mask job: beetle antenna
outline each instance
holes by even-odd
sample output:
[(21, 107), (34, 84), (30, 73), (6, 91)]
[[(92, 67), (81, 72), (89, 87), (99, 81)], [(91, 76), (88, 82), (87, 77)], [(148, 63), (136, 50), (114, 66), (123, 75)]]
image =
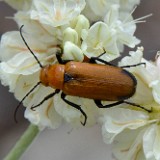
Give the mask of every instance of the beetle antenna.
[(22, 29), (24, 26), (23, 24), (20, 28), (20, 34), (23, 41), (32, 55), (33, 55), (40, 67), (41, 68), (43, 68), (43, 66), (39, 60), (38, 60), (37, 56), (36, 56), (28, 45), (22, 33)]
[(39, 82), (27, 93), (19, 103), (16, 108), (14, 114), (14, 119), (17, 124), (17, 117), (16, 119), (17, 112), (23, 101), (27, 98), (30, 93), (34, 91), (37, 86), (41, 84), (41, 82)]

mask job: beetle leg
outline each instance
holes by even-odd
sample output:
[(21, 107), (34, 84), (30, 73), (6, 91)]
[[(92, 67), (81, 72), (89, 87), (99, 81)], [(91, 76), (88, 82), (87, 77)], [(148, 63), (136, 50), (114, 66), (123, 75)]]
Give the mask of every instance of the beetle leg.
[(105, 49), (103, 50), (105, 51), (98, 56), (96, 57), (91, 57), (89, 61), (89, 63), (96, 63), (96, 61), (98, 61), (105, 64), (109, 65), (114, 66), (114, 65), (102, 59), (99, 58), (106, 53)]
[(61, 57), (63, 55), (59, 52), (57, 52), (56, 55), (57, 61), (61, 64), (63, 64), (63, 61)]
[(46, 96), (40, 103), (36, 105), (31, 107), (31, 108), (34, 112), (35, 108), (36, 108), (41, 105), (47, 100), (51, 98), (56, 94), (60, 92), (60, 90), (58, 89), (56, 89), (55, 92), (52, 93)]
[(62, 54), (58, 52), (56, 54), (57, 61), (58, 59), (59, 64), (67, 64), (65, 63), (69, 62), (74, 60), (62, 60), (62, 57), (61, 59)]
[(151, 112), (151, 110), (149, 110), (144, 107), (134, 103), (130, 102), (124, 100), (116, 102), (111, 104), (103, 105), (102, 104), (100, 100), (94, 100), (95, 104), (100, 108), (109, 108), (120, 104), (125, 103), (130, 105), (135, 106), (144, 110), (148, 112)]
[(120, 104), (124, 103), (124, 101), (120, 101), (113, 103), (105, 105), (102, 105), (101, 100), (94, 100), (95, 104), (100, 108), (109, 108)]
[(135, 67), (141, 65), (145, 65), (146, 67), (146, 63), (143, 62), (141, 63), (134, 64), (132, 65), (120, 66), (120, 68), (128, 68)]
[(112, 65), (114, 64), (108, 62), (104, 60), (99, 58), (100, 57), (106, 53), (106, 51), (104, 52), (98, 56), (96, 57), (91, 57), (89, 61), (89, 63), (96, 63), (96, 61), (98, 61), (107, 65), (114, 66), (116, 65)]
[(87, 120), (87, 116), (85, 112), (84, 112), (80, 106), (81, 105), (74, 104), (76, 103), (71, 102), (64, 98), (67, 97), (65, 96), (67, 95), (62, 92), (61, 97), (64, 101), (65, 102), (71, 106), (77, 109), (81, 112), (85, 119), (84, 122), (81, 122), (82, 125), (85, 126)]
[(97, 57), (91, 57), (89, 63), (96, 63), (96, 61), (98, 61), (105, 64), (112, 66), (114, 66), (114, 65), (108, 62), (101, 59)]
[(105, 54), (106, 53), (105, 48), (103, 53), (102, 53), (98, 56), (96, 57), (98, 58)]
[(122, 101), (125, 103), (130, 105), (135, 106), (144, 110), (148, 112), (152, 112), (152, 110), (149, 110), (142, 106), (131, 102), (126, 101)]

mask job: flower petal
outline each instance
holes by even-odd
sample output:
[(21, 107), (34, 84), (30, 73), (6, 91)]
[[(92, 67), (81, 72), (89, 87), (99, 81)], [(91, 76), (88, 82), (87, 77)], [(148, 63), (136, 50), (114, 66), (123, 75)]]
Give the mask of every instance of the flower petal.
[(105, 114), (104, 113), (103, 122), (102, 133), (104, 137), (104, 141), (107, 143), (112, 143), (115, 137), (121, 132), (125, 129), (129, 128), (130, 129), (136, 129), (142, 126), (143, 126), (148, 123), (149, 116), (144, 112), (131, 110), (129, 109), (117, 108), (114, 108), (107, 110)]
[[(17, 98), (20, 102), (26, 94), (37, 84), (38, 81), (39, 83), (39, 72), (36, 72), (36, 73), (29, 75), (19, 75), (17, 81), (16, 80), (16, 85), (14, 90), (14, 94), (16, 98)], [(24, 106), (28, 106), (28, 105), (33, 97), (33, 93), (34, 93), (38, 90), (34, 90), (26, 99), (23, 103)], [(39, 87), (35, 88), (38, 89), (38, 88)], [(13, 75), (15, 74), (10, 74)]]
[(9, 86), (9, 90), (10, 92), (14, 92), (14, 90), (16, 87), (17, 80), (19, 76), (20, 75), (11, 74), (4, 72), (6, 71), (1, 68), (1, 62), (0, 64), (0, 78), (2, 85), (7, 86)]
[(53, 129), (58, 127), (60, 124), (62, 119), (56, 111), (55, 111), (53, 98), (51, 98), (43, 103), (43, 104), (36, 108), (35, 107), (35, 111), (31, 110), (30, 107), (38, 104), (43, 100), (45, 96), (49, 95), (51, 93), (55, 91), (51, 88), (46, 87), (42, 86), (41, 85), (38, 89), (38, 91), (34, 93), (33, 97), (29, 103), (27, 108), (25, 112), (25, 118), (26, 118), (32, 123), (39, 126), (41, 130), (42, 129), (46, 127), (53, 128)]
[(156, 80), (152, 82), (151, 82), (150, 86), (152, 87), (152, 93), (155, 101), (160, 104), (160, 80)]
[[(46, 46), (46, 48), (50, 47), (55, 45), (55, 46), (60, 43), (59, 40), (63, 38), (62, 37), (63, 28), (55, 28), (48, 26), (44, 24), (40, 24), (38, 21), (30, 19), (30, 16), (28, 12), (17, 12), (14, 17), (14, 19), (19, 25), (20, 27), (22, 24), (24, 25), (23, 30), (26, 34), (25, 33), (25, 37), (28, 37), (26, 36), (27, 34), (29, 38), (29, 40), (27, 42), (32, 40), (31, 46), (34, 41), (34, 45), (35, 43), (35, 42), (41, 43), (43, 44), (39, 45), (39, 48)], [(30, 45), (29, 46), (32, 48)], [(36, 41), (35, 40), (36, 38)]]
[(114, 4), (119, 4), (119, 1), (115, 0), (109, 0), (105, 1), (105, 0), (96, 1), (88, 0), (89, 5), (92, 10), (95, 14), (99, 16), (104, 17), (108, 9)]
[(142, 144), (142, 140), (145, 129), (140, 128), (142, 129), (130, 130), (126, 130), (124, 131), (116, 137), (115, 142), (113, 145), (113, 153), (117, 160), (125, 160), (123, 159), (130, 160), (145, 160), (145, 157), (143, 151)]
[(110, 61), (118, 57), (119, 56), (119, 52), (116, 43), (116, 37), (106, 24), (102, 22), (97, 22), (89, 29), (88, 34), (86, 38), (82, 43), (82, 49), (87, 57), (93, 57), (98, 56), (104, 52), (104, 48), (106, 52), (107, 53), (100, 57), (104, 60), (109, 61)]
[[(78, 126), (82, 124), (80, 122), (84, 123), (84, 117), (81, 113), (80, 111), (64, 102), (61, 98), (60, 95), (56, 95), (55, 97), (54, 95), (54, 99), (55, 107), (56, 111), (68, 122), (75, 126)], [(86, 125), (88, 126), (92, 125), (96, 123), (96, 117), (98, 114), (97, 108), (94, 103), (93, 100), (82, 98), (70, 96), (66, 96), (66, 99), (80, 106), (82, 109), (86, 114), (88, 118), (87, 117), (87, 121)]]
[(62, 57), (64, 60), (68, 60), (81, 61), (82, 62), (84, 58), (84, 56), (81, 49), (73, 43), (69, 41), (67, 41), (66, 43), (65, 41), (64, 48), (64, 53)]
[(31, 54), (28, 54), (28, 52), (24, 52), (20, 53), (15, 56), (10, 60), (6, 62), (2, 62), (1, 65), (2, 70), (3, 70), (8, 73), (17, 74), (21, 74), (25, 75), (32, 74), (38, 71), (39, 69), (40, 71), (40, 68), (36, 61)]
[(24, 49), (23, 45), (24, 47), (24, 45), (20, 36), (19, 32), (15, 31), (11, 31), (13, 32), (7, 32), (3, 34), (1, 38), (0, 49), (0, 57), (1, 61), (5, 61), (10, 59), (11, 58), (16, 54)]
[(145, 133), (143, 137), (143, 146), (145, 155), (147, 160), (154, 160), (152, 159), (159, 160), (160, 158), (160, 152), (159, 154), (160, 146), (159, 142), (160, 140), (160, 129), (159, 125), (154, 124), (150, 126), (149, 126)]
[(31, 12), (30, 13), (31, 19), (37, 20), (41, 22), (40, 23), (49, 25), (55, 27), (60, 26), (65, 24), (69, 24), (67, 23), (74, 18), (78, 15), (79, 15), (82, 10), (83, 10), (85, 5), (85, 1), (83, 0), (68, 0), (70, 1), (62, 0), (49, 0), (45, 1), (41, 0), (34, 0), (34, 6)]

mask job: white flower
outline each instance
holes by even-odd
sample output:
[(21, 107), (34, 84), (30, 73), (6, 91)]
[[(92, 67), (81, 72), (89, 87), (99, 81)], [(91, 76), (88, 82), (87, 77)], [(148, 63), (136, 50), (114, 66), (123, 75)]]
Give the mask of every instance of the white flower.
[(134, 7), (140, 3), (140, 0), (93, 0), (95, 1), (90, 0), (86, 0), (86, 6), (83, 12), (86, 17), (92, 22), (100, 21), (104, 20), (104, 18), (108, 13), (112, 7), (113, 6), (115, 5), (119, 7), (119, 11), (122, 12), (124, 12), (128, 14), (131, 14), (132, 10), (134, 10)]
[[(74, 19), (67, 20), (68, 25), (64, 25), (63, 27), (48, 26), (45, 24), (41, 24), (37, 21), (30, 19), (28, 12), (22, 11), (17, 12), (14, 18), (20, 27), (24, 23), (23, 31), (23, 35), (26, 41), (31, 49), (42, 64), (43, 65), (57, 63), (55, 56), (56, 52), (61, 50), (62, 47), (64, 52), (63, 55), (63, 59), (82, 61), (84, 56), (81, 50), (80, 45), (81, 33), (83, 29), (89, 29), (89, 23), (87, 19), (83, 16), (74, 15)], [(20, 36), (19, 32), (14, 31), (6, 33), (2, 36), (1, 43), (1, 51), (0, 56), (1, 60), (0, 67), (1, 76), (0, 77), (3, 84), (9, 86), (11, 92), (14, 92), (16, 98), (20, 100), (32, 89), (39, 80), (39, 75), (40, 67), (25, 45)], [(45, 102), (33, 112), (30, 107), (39, 104), (44, 98), (44, 97), (54, 92), (54, 88), (46, 87), (39, 85), (23, 102), (24, 106), (26, 106), (25, 117), (34, 124), (38, 125), (42, 129), (45, 127), (55, 128), (59, 126), (63, 118), (68, 122), (76, 125), (80, 125), (84, 122), (84, 118), (78, 110), (73, 108), (62, 101), (59, 94)], [(66, 96), (75, 103), (80, 102), (86, 113), (88, 117), (87, 126), (96, 123), (97, 107), (93, 107), (94, 103), (89, 100), (83, 100), (80, 98)], [(76, 7), (82, 8), (81, 4), (79, 5), (80, 1), (75, 2), (71, 1), (78, 6)], [(66, 35), (66, 30), (70, 27), (71, 29)], [(77, 37), (74, 41), (72, 37)], [(62, 3), (63, 8), (64, 7), (64, 3)], [(73, 19), (72, 14), (70, 15)]]
[(105, 23), (101, 22), (98, 22), (91, 26), (92, 27), (88, 30), (88, 34), (83, 38), (82, 46), (82, 50), (83, 50), (85, 55), (90, 58), (91, 57), (93, 57), (98, 56), (104, 52), (104, 50), (107, 51), (105, 52), (107, 53), (100, 57), (106, 61), (110, 61), (118, 57), (119, 56), (119, 52), (117, 47), (116, 42), (117, 35), (112, 32), (112, 31)]
[(63, 54), (62, 56), (63, 60), (68, 60), (81, 61), (82, 62), (84, 58), (83, 54), (81, 49), (73, 43), (70, 42), (70, 41), (66, 41), (68, 42), (65, 42), (64, 47), (64, 52), (68, 54)]
[(25, 105), (29, 107), (26, 108), (25, 114), (25, 118), (26, 118), (31, 122), (36, 125), (38, 125), (40, 129), (44, 129), (46, 127), (52, 128), (52, 129), (56, 128), (61, 124), (62, 120), (62, 116), (59, 115), (56, 111), (54, 106), (54, 102), (53, 98), (52, 98), (45, 102), (39, 107), (37, 107), (35, 111), (32, 111), (29, 106), (32, 106), (37, 104), (43, 100), (45, 96), (50, 94), (51, 93), (55, 91), (51, 88), (49, 88), (42, 86), (41, 85), (33, 95), (32, 95), (33, 97), (28, 100), (24, 103), (28, 103)]
[(70, 27), (69, 27), (65, 29), (63, 33), (63, 38), (64, 36), (63, 41), (64, 44), (66, 41), (74, 42), (72, 43), (78, 44), (78, 34), (75, 29), (73, 29)]
[[(63, 60), (85, 61), (86, 56), (89, 58), (99, 56), (105, 51), (106, 53), (99, 57), (106, 61), (111, 61), (120, 56), (120, 52), (122, 52), (125, 45), (132, 48), (140, 42), (134, 35), (136, 28), (136, 23), (140, 22), (144, 17), (134, 20), (131, 14), (134, 12), (133, 6), (139, 4), (139, 0), (102, 0), (98, 1), (84, 0), (48, 0), (44, 1), (40, 0), (10, 1), (6, 0), (10, 5), (19, 10), (15, 15), (14, 19), (20, 27), (23, 23), (23, 35), (28, 45), (43, 66), (57, 64), (56, 53), (61, 52)], [(134, 74), (138, 82), (136, 92), (128, 101), (138, 104), (153, 112), (148, 112), (139, 107), (132, 106), (127, 104), (122, 104), (114, 108), (106, 109), (99, 109), (95, 104), (93, 100), (74, 96), (66, 96), (67, 100), (81, 106), (82, 110), (87, 114), (87, 126), (95, 124), (99, 118), (103, 124), (102, 131), (105, 143), (114, 143), (114, 155), (116, 159), (121, 160), (140, 160), (144, 159), (151, 160), (160, 160), (160, 151), (159, 141), (160, 137), (159, 127), (160, 105), (160, 61), (159, 54), (155, 62), (150, 62), (143, 58), (143, 48), (139, 47), (136, 52), (129, 52), (130, 56), (124, 57), (118, 66), (130, 65), (140, 63), (146, 63), (146, 65), (141, 65), (126, 69)], [(18, 100), (22, 100), (25, 96), (40, 80), (40, 74), (41, 68), (22, 40), (18, 31), (4, 33), (1, 39), (0, 54), (0, 77), (2, 84), (9, 87), (10, 92), (13, 92), (15, 96)], [(45, 127), (56, 128), (64, 121), (74, 126), (80, 126), (84, 121), (84, 117), (80, 111), (64, 102), (61, 97), (61, 92), (43, 103), (33, 111), (31, 107), (36, 105), (43, 101), (47, 95), (55, 92), (55, 89), (39, 84), (26, 98), (23, 102), (23, 105), (26, 106), (25, 117), (32, 123), (39, 126), (40, 129), (44, 129)]]
[(151, 111), (151, 113), (133, 106), (129, 106), (124, 104), (120, 105), (121, 108), (114, 108), (110, 109), (103, 114), (103, 118), (101, 119), (103, 123), (102, 132), (106, 143), (110, 143), (114, 142), (114, 154), (117, 160), (121, 160), (125, 159), (134, 160), (135, 158), (138, 160), (146, 159), (149, 160), (159, 160), (160, 156), (159, 149), (159, 136), (160, 138), (159, 126), (160, 104), (158, 104), (159, 101), (155, 97), (154, 93), (155, 91), (157, 96), (160, 91), (157, 86), (160, 84), (156, 84), (156, 88), (149, 85), (155, 83), (155, 80), (158, 80), (159, 76), (157, 75), (158, 71), (158, 68), (155, 63), (147, 61), (143, 57), (143, 48), (138, 48), (137, 52), (130, 52), (130, 56), (125, 57), (120, 64), (121, 66), (134, 64), (144, 62), (147, 64), (145, 66), (141, 66), (133, 67), (129, 69), (136, 77), (138, 81), (137, 91), (133, 97), (128, 100), (129, 101), (136, 103), (142, 106)]
[(135, 64), (142, 62), (146, 64), (146, 67), (134, 67), (130, 68), (130, 71), (134, 73), (141, 79), (142, 79), (145, 84), (147, 84), (147, 87), (152, 89), (152, 93), (155, 101), (160, 104), (160, 99), (159, 94), (160, 92), (158, 88), (159, 88), (160, 82), (160, 78), (159, 61), (159, 56), (156, 61), (156, 62), (157, 63), (148, 61), (143, 58), (143, 48), (137, 48), (139, 49), (135, 52), (130, 52), (131, 57), (127, 56), (124, 58), (122, 60), (119, 64), (121, 65), (119, 66)]
[[(42, 43), (50, 48), (54, 48), (62, 42), (62, 38), (63, 32), (65, 28), (63, 27), (51, 27), (44, 24), (40, 24), (39, 22), (35, 20), (31, 20), (29, 15), (28, 12), (23, 12), (21, 11), (16, 13), (14, 19), (18, 24), (20, 28), (23, 24), (24, 25), (23, 30), (26, 34), (26, 36), (31, 37), (31, 36), (35, 37)], [(53, 52), (52, 50), (51, 52)]]
[[(96, 16), (101, 17), (102, 17), (102, 20), (110, 8), (113, 4), (117, 4), (117, 5), (119, 4), (119, 0), (97, 0), (93, 1), (91, 0), (87, 0), (87, 4), (91, 10), (92, 12), (90, 13), (94, 13)], [(101, 20), (101, 18), (98, 19)]]
[[(78, 110), (67, 104), (60, 98), (61, 97), (57, 95), (54, 97), (55, 103), (55, 109), (65, 120), (73, 125), (80, 125), (80, 121), (82, 124), (84, 121), (84, 117)], [(81, 107), (87, 115), (87, 124), (85, 125), (90, 125), (88, 126), (95, 124), (97, 120), (96, 119), (98, 115), (98, 109), (96, 105), (95, 105), (93, 100), (89, 99), (82, 98), (70, 96), (67, 96), (67, 100), (68, 100), (75, 103), (76, 101), (76, 104), (81, 105)]]
[(156, 102), (160, 104), (160, 89), (159, 91), (160, 84), (160, 80), (156, 80), (152, 82), (150, 86), (151, 86), (153, 90), (152, 93), (153, 91), (153, 96)]
[(111, 108), (113, 109), (109, 109), (105, 115), (105, 119), (104, 120), (105, 122), (102, 129), (103, 135), (104, 133), (104, 138), (105, 142), (110, 143), (112, 143), (115, 137), (120, 133), (127, 128), (132, 129), (136, 129), (147, 124), (147, 119), (148, 121), (149, 117), (144, 111), (144, 115), (142, 111), (136, 111), (128, 109), (118, 108)]
[[(21, 11), (19, 11), (14, 15), (14, 20), (18, 23), (19, 27), (23, 24), (23, 35), (28, 45), (42, 64), (44, 66), (48, 64), (53, 64), (57, 63), (56, 54), (58, 52), (62, 52), (62, 58), (65, 60), (84, 61), (85, 55), (88, 57), (95, 57), (106, 51), (106, 54), (100, 57), (105, 60), (110, 61), (118, 57), (120, 53), (118, 46), (118, 35), (120, 32), (118, 27), (111, 28), (111, 23), (107, 24), (103, 22), (98, 22), (90, 26), (91, 24), (87, 17), (82, 14), (82, 12), (86, 4), (84, 0), (75, 0), (77, 1), (69, 0), (48, 0), (46, 1), (38, 0), (32, 1), (25, 1), (21, 7)], [(19, 32), (15, 31), (6, 33), (2, 36), (0, 52), (0, 78), (3, 84), (9, 86), (10, 91), (14, 93), (16, 98), (20, 101), (35, 85), (39, 80), (39, 76), (41, 68), (35, 59), (25, 45), (20, 36)], [(81, 125), (84, 121), (84, 116), (76, 109), (64, 103), (59, 94), (56, 95), (52, 98), (46, 101), (40, 106), (35, 109), (37, 111), (33, 111), (29, 108), (38, 104), (48, 95), (56, 91), (52, 88), (46, 87), (39, 85), (33, 92), (29, 94), (23, 102), (24, 106), (26, 106), (25, 116), (30, 122), (35, 124), (42, 128), (46, 127), (55, 128), (59, 126), (63, 120), (74, 125)], [(98, 114), (99, 114), (97, 106), (92, 102), (94, 101), (78, 97), (68, 96), (66, 98), (70, 101), (80, 105), (87, 115), (88, 116), (87, 125), (92, 125), (96, 122)], [(97, 5), (100, 11), (99, 15), (97, 10), (96, 15), (104, 17), (109, 13), (109, 9), (112, 5), (113, 1), (109, 1), (110, 5), (106, 6), (106, 0), (104, 6), (98, 1), (93, 2), (94, 4), (90, 2), (92, 10)], [(119, 15), (117, 10), (112, 18), (114, 23), (119, 20)], [(25, 6), (25, 2), (30, 2), (27, 9), (23, 5)], [(127, 33), (131, 32), (132, 37), (133, 33), (130, 28)], [(133, 42), (127, 41), (129, 44)]]
[(84, 16), (82, 15), (80, 15), (78, 16), (74, 19), (73, 20), (72, 22), (71, 20), (71, 27), (75, 29), (75, 30), (78, 34), (79, 38), (78, 36), (78, 43), (77, 44), (81, 45), (81, 39), (83, 35), (83, 32), (87, 30), (87, 32), (90, 26), (89, 20)]
[(153, 96), (156, 102), (160, 104), (160, 89), (159, 91), (160, 83), (160, 61), (159, 52), (157, 52), (158, 58), (157, 56), (156, 63), (154, 64), (152, 64), (152, 69), (151, 66), (149, 71), (152, 73), (153, 77), (152, 75), (152, 81), (150, 81), (150, 86), (152, 89)]
[(152, 126), (148, 128), (144, 134), (143, 141), (145, 145), (143, 145), (144, 149), (144, 152), (146, 156), (146, 159), (154, 159), (158, 160), (160, 159), (160, 155), (159, 151), (160, 147), (159, 145), (160, 135), (160, 129), (159, 125), (152, 124), (154, 125), (150, 125)]
[(126, 130), (126, 131), (121, 133), (117, 138), (118, 140), (116, 145), (114, 149), (114, 151), (116, 159), (124, 159), (135, 160), (133, 159), (142, 160), (159, 160), (159, 155), (160, 157), (159, 150), (159, 135), (160, 137), (159, 130), (159, 125), (154, 124), (150, 124), (150, 125), (145, 127), (130, 131), (131, 130)]
[(120, 9), (118, 5), (112, 5), (109, 10), (104, 19), (104, 21), (110, 28), (110, 29), (114, 30), (114, 31), (117, 36), (117, 44), (119, 47), (120, 51), (123, 51), (123, 45), (129, 46), (129, 47), (133, 48), (140, 42), (134, 35), (135, 29), (136, 31), (136, 26), (134, 21), (130, 13), (126, 12), (120, 12), (119, 9)]
[[(104, 3), (100, 1), (96, 1), (92, 3), (93, 6), (93, 3), (96, 7), (97, 8), (97, 6), (101, 6), (102, 7), (99, 12), (103, 18), (98, 18), (104, 20), (104, 23), (106, 23), (109, 31), (110, 33), (110, 35), (106, 35), (108, 34), (108, 32), (104, 35), (111, 39), (110, 40), (110, 43), (113, 39), (116, 41), (115, 47), (119, 47), (118, 48), (119, 52), (122, 52), (124, 49), (124, 45), (134, 48), (135, 46), (135, 45), (139, 44), (140, 40), (135, 37), (134, 34), (134, 33), (136, 29), (136, 23), (139, 21), (134, 21), (131, 15), (131, 12), (123, 11), (121, 11), (121, 6), (117, 3), (110, 5), (106, 2), (108, 1), (104, 1)], [(105, 8), (105, 3), (107, 7), (107, 9), (105, 9), (105, 15), (102, 8)], [(117, 50), (114, 50), (115, 54), (117, 54), (115, 51)], [(112, 38), (109, 37), (112, 36), (114, 37)], [(114, 45), (115, 42), (113, 42), (113, 46)], [(97, 4), (95, 3), (99, 3), (99, 5)], [(116, 39), (115, 37), (114, 35), (116, 35)], [(93, 24), (92, 28), (94, 26)], [(103, 32), (103, 31), (104, 30), (100, 31)], [(142, 19), (144, 18), (139, 18)], [(113, 3), (112, 1), (111, 3)], [(95, 10), (97, 11), (97, 9)], [(95, 47), (94, 45), (93, 47)], [(110, 4), (110, 1), (109, 2)], [(102, 54), (102, 51), (101, 52)]]
[(66, 24), (68, 24), (73, 18), (77, 17), (84, 8), (85, 6), (85, 1), (83, 0), (46, 0), (47, 1), (39, 0), (34, 0), (33, 3), (33, 7), (31, 11), (30, 10), (30, 15), (31, 19), (38, 20), (40, 23), (55, 27), (60, 26)]
[[(31, 88), (39, 81), (39, 72), (40, 68), (36, 61), (24, 44), (20, 36), (19, 32), (13, 31), (15, 32), (9, 32), (4, 34), (1, 39), (1, 50), (0, 57), (2, 61), (0, 64), (0, 68), (1, 76), (2, 83), (9, 86), (11, 92), (14, 92), (15, 96), (18, 100), (22, 100), (22, 99)], [(55, 111), (55, 113), (51, 111), (52, 109), (54, 112), (54, 108), (52, 104), (52, 106), (48, 115), (46, 115), (45, 109), (47, 110), (51, 103), (50, 103), (53, 99), (45, 103), (40, 107), (39, 111), (31, 112), (30, 107), (37, 104), (40, 100), (43, 100), (43, 97), (50, 93), (51, 89), (43, 87), (39, 87), (39, 89), (28, 96), (23, 105), (28, 107), (26, 111), (25, 116), (33, 123), (38, 125), (43, 128), (47, 126), (53, 128), (57, 127), (60, 122), (59, 117)], [(51, 46), (50, 43), (44, 43), (40, 40), (35, 37), (35, 38), (24, 33), (23, 34), (30, 47), (43, 65), (53, 62), (55, 59), (55, 54), (57, 50), (57, 46)], [(51, 113), (58, 116), (53, 117), (50, 115)], [(30, 117), (34, 117), (35, 113), (37, 115), (34, 119)], [(43, 96), (42, 99), (40, 99), (40, 95)], [(52, 88), (52, 93), (54, 91)], [(57, 117), (57, 121), (56, 118)]]
[(6, 74), (6, 72), (1, 69), (1, 68), (0, 66), (0, 71), (1, 77), (0, 77), (2, 85), (7, 86), (9, 86), (9, 90), (10, 92), (14, 92), (14, 88), (15, 89), (18, 76), (16, 75)]
[[(2, 36), (1, 41), (1, 47), (2, 51), (0, 54), (1, 60), (3, 60), (3, 62), (1, 64), (1, 69), (5, 71), (7, 73), (13, 74), (17, 74), (28, 75), (36, 72), (40, 69), (39, 66), (34, 58), (26, 47), (23, 43), (19, 33), (19, 32), (14, 31), (16, 32), (8, 32)], [(35, 54), (41, 62), (41, 63), (45, 65), (47, 62), (45, 61), (49, 61), (54, 56), (50, 57), (52, 53), (48, 51), (50, 51), (50, 47), (47, 45), (45, 45), (40, 41), (33, 37), (32, 38), (31, 40), (28, 40), (27, 35), (26, 37), (24, 33), (25, 38), (29, 45), (35, 52)], [(52, 52), (54, 48), (55, 52), (57, 48), (53, 47)]]

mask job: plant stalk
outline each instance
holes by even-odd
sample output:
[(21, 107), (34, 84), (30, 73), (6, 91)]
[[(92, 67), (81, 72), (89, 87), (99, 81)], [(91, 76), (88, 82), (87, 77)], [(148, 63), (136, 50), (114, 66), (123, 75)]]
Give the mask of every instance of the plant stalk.
[(9, 153), (4, 159), (5, 160), (18, 160), (26, 150), (33, 141), (36, 136), (38, 135), (39, 131), (38, 127), (36, 125), (30, 124), (26, 131), (24, 133), (12, 149)]

